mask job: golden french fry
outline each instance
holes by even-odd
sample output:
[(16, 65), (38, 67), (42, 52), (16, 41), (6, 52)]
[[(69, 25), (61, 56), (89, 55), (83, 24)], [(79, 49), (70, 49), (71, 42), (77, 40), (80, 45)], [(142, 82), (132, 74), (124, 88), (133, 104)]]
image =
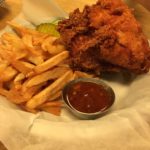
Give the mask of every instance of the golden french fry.
[(17, 35), (10, 33), (4, 33), (1, 37), (2, 42), (3, 40), (9, 42), (9, 44), (13, 46), (15, 48), (20, 50), (25, 48), (25, 46), (21, 40)]
[(51, 95), (49, 99), (48, 97), (48, 101), (52, 101), (58, 99), (61, 95), (62, 94), (61, 90), (59, 91), (58, 91), (52, 95)]
[(29, 87), (36, 85), (37, 85), (46, 81), (53, 79), (55, 79), (61, 76), (67, 71), (70, 70), (68, 68), (64, 67), (58, 67), (56, 68), (55, 68), (46, 72), (40, 74), (33, 77), (27, 81), (24, 85), (24, 86)]
[(71, 80), (74, 80), (78, 78), (78, 76), (74, 73)]
[[(33, 45), (36, 46), (41, 46), (43, 42), (44, 40), (45, 42), (45, 40), (49, 35), (50, 34), (46, 34), (40, 33), (40, 36), (35, 35), (37, 36), (34, 35), (33, 38)], [(38, 33), (39, 35), (39, 32)]]
[(47, 102), (39, 106), (38, 108), (51, 107), (61, 107), (63, 103), (62, 101), (58, 100), (57, 101), (49, 102)]
[(0, 82), (4, 82), (9, 81), (14, 78), (17, 73), (17, 71), (13, 68), (10, 66), (8, 66), (1, 74), (0, 78)]
[(21, 81), (17, 81), (19, 82), (14, 83), (11, 88), (13, 88), (17, 90), (21, 90), (22, 88)]
[(52, 95), (61, 89), (62, 89), (62, 88), (66, 83), (67, 82), (71, 79), (73, 74), (72, 71), (67, 71), (64, 75), (59, 78), (47, 87), (42, 91), (36, 95), (30, 100), (28, 101), (26, 105), (27, 107), (32, 109), (37, 107), (42, 104), (47, 100), (48, 100), (48, 96), (49, 98), (51, 94)]
[(23, 61), (19, 60), (12, 60), (12, 62), (11, 63), (14, 68), (25, 75), (32, 71), (32, 68), (25, 64)]
[(29, 68), (32, 69), (36, 66), (28, 62), (22, 61), (22, 64), (25, 64), (23, 65)]
[(52, 114), (58, 116), (60, 116), (61, 112), (61, 107), (45, 107), (41, 108), (41, 110)]
[(22, 93), (24, 98), (28, 99), (28, 100), (32, 98), (32, 97), (43, 89), (43, 86), (47, 85), (46, 84), (46, 82), (42, 83), (31, 87), (29, 88), (24, 88), (22, 85), (21, 93)]
[(79, 71), (75, 71), (76, 76), (79, 78), (93, 78), (95, 76), (93, 74), (89, 74), (84, 72)]
[(25, 49), (31, 54), (32, 58), (34, 56), (41, 56), (42, 52), (41, 54), (41, 48), (39, 47), (35, 47), (33, 44), (33, 39), (34, 39), (32, 35), (28, 34), (27, 34), (23, 36), (22, 39), (23, 42), (27, 48)]
[(7, 42), (9, 45), (9, 47), (4, 47), (6, 46), (2, 47), (13, 52), (13, 54), (16, 59), (20, 59), (25, 57), (26, 55), (27, 57), (27, 51), (25, 50), (26, 48), (24, 44), (19, 37), (14, 34), (10, 33), (5, 33), (2, 35), (2, 39), (3, 41), (7, 41)]
[(1, 46), (0, 51), (0, 57), (1, 57), (6, 61), (9, 63), (11, 63), (12, 60), (18, 60), (23, 58), (27, 56), (27, 53), (14, 51), (9, 50), (4, 47)]
[(29, 99), (24, 98), (22, 94), (21, 96), (21, 92), (18, 90), (13, 88), (13, 89), (10, 90), (6, 96), (7, 98), (8, 99), (12, 102), (16, 104), (20, 104), (25, 102)]
[(36, 65), (38, 65), (44, 63), (44, 60), (42, 56), (32, 56), (32, 55), (28, 57), (28, 60), (32, 63)]
[(47, 70), (52, 68), (60, 63), (60, 62), (69, 57), (69, 52), (68, 51), (64, 51), (60, 53), (49, 59), (43, 63), (35, 67), (34, 70), (36, 73), (41, 73)]
[(6, 63), (0, 62), (0, 73), (2, 73), (8, 66), (8, 64)]
[(14, 22), (7, 22), (17, 34), (21, 37), (22, 37), (27, 34), (33, 35), (37, 35), (38, 36), (42, 34), (37, 31), (36, 30), (23, 27), (18, 24)]
[(40, 47), (27, 47), (27, 51), (28, 51), (30, 55), (29, 56), (31, 55), (32, 57), (35, 56), (35, 57), (38, 56), (44, 56), (42, 54), (43, 52)]
[(21, 51), (19, 52), (15, 51), (13, 52), (14, 54), (14, 58), (17, 60), (25, 58), (27, 55), (28, 54), (27, 51)]
[(28, 34), (27, 34), (23, 36), (22, 39), (23, 43), (28, 47), (34, 48), (33, 47), (33, 42), (32, 44), (33, 40), (33, 39), (32, 35)]
[(18, 35), (22, 37), (26, 32), (25, 31), (26, 29), (21, 27), (20, 25), (14, 22), (12, 22), (8, 21), (7, 24), (11, 26), (11, 27)]
[(12, 51), (10, 51), (1, 46), (0, 49), (0, 57), (9, 63), (12, 59), (13, 57), (14, 59), (14, 53), (13, 55)]
[(21, 104), (19, 106), (24, 110), (28, 112), (30, 112), (35, 114), (39, 111), (38, 110), (32, 109), (27, 108), (25, 105)]
[(43, 42), (41, 46), (44, 51), (49, 51), (47, 50), (51, 47), (48, 46), (51, 46), (53, 42), (58, 38), (50, 36), (46, 38)]
[(25, 75), (22, 73), (20, 73), (15, 77), (14, 82), (19, 82), (25, 79)]
[[(0, 55), (0, 64), (6, 64), (8, 67), (9, 63), (6, 59), (3, 59)], [(0, 48), (1, 50), (1, 46)]]
[(6, 97), (7, 96), (9, 91), (5, 89), (2, 87), (0, 87), (0, 95), (2, 95)]
[(57, 44), (54, 43), (57, 38), (55, 37), (50, 36), (44, 40), (41, 46), (44, 51), (48, 51), (50, 54), (54, 54), (54, 55), (59, 53), (63, 51), (65, 51), (65, 49), (63, 45)]
[(70, 68), (69, 64), (65, 64), (64, 63), (56, 65), (59, 67), (63, 67)]
[(39, 109), (47, 112), (55, 115), (60, 116), (62, 103), (61, 101), (56, 101), (54, 102), (48, 102), (40, 106)]

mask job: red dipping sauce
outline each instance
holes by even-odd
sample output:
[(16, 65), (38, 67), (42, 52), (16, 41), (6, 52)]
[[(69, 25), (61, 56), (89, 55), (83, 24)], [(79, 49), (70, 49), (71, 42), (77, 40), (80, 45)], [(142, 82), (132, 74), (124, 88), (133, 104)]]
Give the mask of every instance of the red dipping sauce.
[(68, 100), (72, 106), (72, 107), (81, 112), (86, 113), (95, 113), (100, 111), (104, 111), (105, 110), (112, 105), (112, 101), (110, 93), (101, 85), (95, 83), (89, 82), (85, 82), (79, 81), (81, 82), (74, 83), (68, 90), (68, 96), (67, 94)]

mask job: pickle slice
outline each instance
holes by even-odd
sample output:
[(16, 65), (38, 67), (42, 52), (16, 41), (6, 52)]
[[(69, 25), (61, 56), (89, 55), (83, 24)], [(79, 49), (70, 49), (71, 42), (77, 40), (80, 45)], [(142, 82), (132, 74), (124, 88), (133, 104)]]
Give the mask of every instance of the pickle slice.
[(36, 27), (37, 32), (38, 31), (44, 33), (51, 34), (53, 36), (59, 37), (60, 35), (58, 31), (56, 29), (57, 25), (56, 24), (48, 23), (43, 23), (39, 25)]

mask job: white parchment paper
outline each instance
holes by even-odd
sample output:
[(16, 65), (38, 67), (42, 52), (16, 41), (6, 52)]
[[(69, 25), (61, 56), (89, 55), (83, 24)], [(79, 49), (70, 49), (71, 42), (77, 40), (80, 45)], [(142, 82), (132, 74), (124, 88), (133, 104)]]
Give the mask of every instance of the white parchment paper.
[[(116, 101), (112, 110), (110, 113), (96, 120), (87, 121), (79, 120), (66, 110), (63, 110), (62, 115), (59, 117), (46, 113), (42, 112), (38, 114), (32, 114), (21, 110), (16, 106), (8, 101), (3, 97), (0, 97), (0, 141), (2, 141), (8, 150), (76, 150), (143, 150), (150, 150), (150, 73), (140, 76), (132, 80), (127, 77), (123, 77), (122, 75), (110, 76), (104, 79), (103, 80), (110, 85), (114, 90), (116, 94)], [(23, 18), (21, 14), (15, 21), (27, 26), (31, 24)], [(35, 21), (35, 23), (33, 17), (31, 22), (35, 24), (41, 22), (41, 20)], [(8, 27), (5, 31), (11, 31)], [(31, 1), (27, 0), (25, 1), (29, 3)], [(32, 11), (35, 8), (31, 7)]]

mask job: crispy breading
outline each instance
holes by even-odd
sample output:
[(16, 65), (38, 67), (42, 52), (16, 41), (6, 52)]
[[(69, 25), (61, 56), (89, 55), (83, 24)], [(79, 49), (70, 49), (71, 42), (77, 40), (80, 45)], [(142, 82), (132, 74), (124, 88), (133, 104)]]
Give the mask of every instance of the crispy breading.
[(72, 60), (72, 64), (73, 68), (81, 70), (94, 71), (97, 73), (105, 71), (115, 71), (126, 70), (138, 74), (148, 72), (150, 67), (150, 49), (148, 41), (143, 33), (140, 25), (133, 15), (133, 11), (121, 0), (100, 0), (94, 5), (85, 7), (82, 13), (77, 9), (70, 14), (69, 18), (59, 22), (58, 31), (60, 32), (62, 41), (66, 45), (67, 49), (71, 51)]

